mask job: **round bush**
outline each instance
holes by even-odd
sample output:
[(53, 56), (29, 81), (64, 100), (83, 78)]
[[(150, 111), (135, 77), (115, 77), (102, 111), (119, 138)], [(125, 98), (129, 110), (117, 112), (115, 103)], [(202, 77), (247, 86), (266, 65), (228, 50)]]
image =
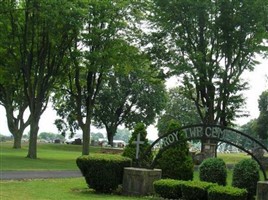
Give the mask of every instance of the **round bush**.
[(218, 158), (208, 158), (202, 162), (199, 168), (199, 177), (201, 181), (211, 182), (213, 183), (217, 183), (220, 185), (226, 185), (227, 173), (227, 171), (225, 163), (222, 159)]
[[(158, 153), (161, 154), (156, 156), (158, 156), (156, 162), (156, 167), (162, 169), (162, 178), (167, 178), (183, 180), (192, 180), (193, 178), (193, 173), (194, 165), (192, 159), (192, 158), (189, 154), (189, 150), (187, 142), (184, 139), (184, 133), (182, 130), (178, 135), (179, 138), (182, 142), (169, 147), (165, 150), (161, 152)], [(173, 133), (171, 132), (176, 131), (181, 127), (180, 125), (177, 121), (172, 120), (169, 124), (167, 133)]]
[(235, 165), (233, 173), (232, 185), (235, 187), (242, 188), (246, 189), (248, 192), (248, 198), (246, 199), (250, 200), (253, 199), (255, 194), (256, 194), (257, 184), (257, 183), (259, 180), (259, 167), (258, 163), (254, 160), (250, 159), (244, 159)]
[(171, 179), (160, 179), (162, 180), (158, 180), (153, 183), (154, 187), (155, 193), (159, 195), (160, 197), (168, 199), (179, 199), (182, 197), (181, 186), (184, 181), (177, 180)]
[(109, 193), (117, 189), (118, 185), (122, 184), (123, 178), (124, 167), (131, 167), (131, 159), (119, 155), (97, 154), (93, 155), (85, 156), (78, 157), (76, 161), (78, 167), (85, 178), (88, 187), (93, 189), (98, 192), (105, 193)]

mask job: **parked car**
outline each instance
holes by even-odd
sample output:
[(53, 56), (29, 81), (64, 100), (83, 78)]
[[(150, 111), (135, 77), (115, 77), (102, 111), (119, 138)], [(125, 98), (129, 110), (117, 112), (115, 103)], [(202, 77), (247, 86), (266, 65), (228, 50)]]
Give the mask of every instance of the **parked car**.
[(67, 144), (82, 144), (82, 134), (75, 134), (73, 138), (66, 139), (65, 142)]

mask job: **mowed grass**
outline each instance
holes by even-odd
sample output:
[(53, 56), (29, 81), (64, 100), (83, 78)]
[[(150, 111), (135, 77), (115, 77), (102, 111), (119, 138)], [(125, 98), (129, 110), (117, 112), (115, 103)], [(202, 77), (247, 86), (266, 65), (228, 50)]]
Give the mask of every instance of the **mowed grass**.
[(222, 158), (225, 162), (227, 164), (233, 164), (233, 165), (244, 159), (247, 159), (252, 157), (246, 153), (230, 153), (228, 154), (218, 153), (218, 158)]
[[(76, 170), (78, 169), (75, 162), (77, 157), (81, 156), (82, 146), (80, 145), (54, 144), (45, 144), (39, 143), (37, 149), (37, 159), (30, 159), (26, 157), (28, 150), (28, 144), (24, 143), (21, 149), (12, 149), (12, 143), (8, 142), (4, 143), (0, 143), (0, 170)], [(90, 147), (90, 150), (92, 153), (97, 152), (101, 149), (97, 147)]]
[(1, 186), (0, 187), (0, 199), (3, 200), (71, 200), (75, 199), (84, 200), (104, 200), (102, 199), (109, 200), (135, 200), (139, 199), (144, 200), (155, 199), (152, 197), (130, 197), (118, 195), (114, 195), (100, 194), (96, 193), (92, 190), (87, 188), (84, 178), (69, 178), (67, 179), (48, 179), (16, 181), (0, 181)]

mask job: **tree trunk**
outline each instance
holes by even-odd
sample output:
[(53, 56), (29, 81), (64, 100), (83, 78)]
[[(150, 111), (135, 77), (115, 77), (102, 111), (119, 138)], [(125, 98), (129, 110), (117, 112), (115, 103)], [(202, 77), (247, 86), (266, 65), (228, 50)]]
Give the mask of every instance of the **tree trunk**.
[(23, 132), (19, 131), (13, 133), (12, 134), (14, 138), (13, 148), (16, 149), (21, 149), (21, 143)]
[(89, 155), (89, 151), (90, 139), (90, 124), (86, 123), (85, 127), (82, 129), (83, 133), (83, 137), (82, 150), (82, 155)]
[(108, 143), (112, 148), (113, 146), (113, 141), (114, 133), (112, 131), (108, 131), (107, 129), (107, 133)]
[(38, 158), (37, 157), (37, 137), (39, 128), (38, 123), (39, 125), (39, 118), (35, 119), (32, 120), (30, 126), (30, 132), (29, 145), (27, 158), (34, 159)]

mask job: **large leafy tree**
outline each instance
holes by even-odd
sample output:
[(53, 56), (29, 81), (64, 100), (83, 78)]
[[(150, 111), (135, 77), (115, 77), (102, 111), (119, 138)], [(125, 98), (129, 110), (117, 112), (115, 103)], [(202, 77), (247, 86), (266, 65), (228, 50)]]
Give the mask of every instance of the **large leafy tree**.
[(18, 16), (13, 11), (16, 6), (16, 1), (6, 1), (1, 3), (0, 14), (1, 18), (0, 19), (0, 104), (5, 108), (8, 125), (9, 130), (13, 136), (14, 139), (13, 148), (21, 148), (21, 141), (23, 133), (25, 129), (29, 124), (29, 115), (26, 117), (25, 112), (28, 106), (27, 100), (24, 95), (23, 85), (21, 73), (18, 71), (18, 67), (20, 64), (19, 56), (18, 58), (19, 50), (18, 45), (19, 41), (16, 35), (12, 34), (13, 26), (12, 16)]
[[(151, 21), (155, 28), (153, 33), (151, 34), (156, 42), (151, 50), (158, 64), (168, 67), (170, 73), (178, 74), (181, 78), (185, 93), (195, 104), (200, 117), (205, 124), (220, 124), (227, 127), (233, 119), (239, 114), (239, 110), (243, 104), (244, 99), (240, 91), (246, 88), (246, 84), (241, 78), (241, 74), (247, 70), (252, 70), (256, 62), (254, 59), (255, 54), (266, 50), (264, 41), (267, 37), (267, 1), (259, 0), (254, 1), (246, 0), (224, 0), (220, 1), (204, 0), (186, 0), (172, 1), (156, 0), (152, 1)], [(203, 108), (207, 112), (201, 112)]]
[[(23, 0), (21, 1), (12, 1), (12, 6), (8, 7), (6, 11), (8, 19), (6, 22), (9, 29), (5, 30), (9, 33), (12, 40), (8, 40), (9, 44), (9, 52), (12, 56), (8, 62), (15, 71), (21, 75), (21, 82), (23, 89), (23, 94), (20, 102), (25, 100), (30, 112), (30, 136), (28, 153), (27, 158), (37, 158), (37, 136), (39, 128), (38, 124), (41, 116), (46, 108), (49, 98), (50, 93), (58, 76), (64, 72), (63, 68), (65, 61), (64, 61), (67, 49), (69, 48), (76, 36), (79, 23), (79, 13), (76, 7), (77, 1), (71, 1), (67, 0), (59, 1), (35, 0)], [(2, 0), (1, 5), (7, 3)]]
[(135, 1), (123, 0), (92, 0), (90, 1), (84, 1), (85, 9), (84, 28), (80, 35), (76, 39), (74, 46), (70, 50), (70, 65), (72, 66), (69, 71), (66, 71), (66, 78), (62, 84), (61, 91), (55, 94), (55, 108), (62, 119), (67, 120), (67, 124), (76, 129), (81, 128), (83, 133), (83, 142), (82, 155), (89, 155), (90, 127), (93, 113), (93, 109), (103, 81), (105, 81), (108, 74), (117, 71), (124, 73), (130, 71), (132, 67), (131, 63), (136, 62), (132, 52), (136, 52), (136, 48), (130, 45), (132, 33), (135, 28), (133, 11), (137, 14), (135, 7)]
[(145, 63), (138, 63), (138, 66), (134, 66), (134, 70), (127, 74), (113, 74), (109, 76), (109, 80), (103, 84), (102, 88), (98, 97), (94, 111), (94, 119), (97, 126), (106, 128), (107, 136), (109, 144), (113, 145), (113, 138), (119, 125), (124, 125), (129, 128), (133, 128), (133, 125), (140, 122), (146, 125), (149, 125), (153, 123), (155, 118), (165, 106), (166, 98), (165, 87), (162, 81), (155, 77), (157, 74), (148, 68)]
[(196, 109), (196, 107), (194, 103), (190, 100), (184, 96), (183, 91), (180, 87), (175, 87), (170, 89), (169, 88), (167, 102), (163, 113), (159, 118), (157, 125), (158, 130), (160, 135), (165, 134), (168, 127), (168, 125), (171, 120), (175, 120), (179, 121), (182, 125), (183, 126), (202, 123), (201, 122), (201, 120)]
[(264, 91), (260, 96), (258, 101), (259, 107), (258, 105), (260, 113), (256, 123), (257, 123), (256, 128), (258, 136), (262, 139), (267, 139), (268, 137), (268, 103), (268, 91)]

